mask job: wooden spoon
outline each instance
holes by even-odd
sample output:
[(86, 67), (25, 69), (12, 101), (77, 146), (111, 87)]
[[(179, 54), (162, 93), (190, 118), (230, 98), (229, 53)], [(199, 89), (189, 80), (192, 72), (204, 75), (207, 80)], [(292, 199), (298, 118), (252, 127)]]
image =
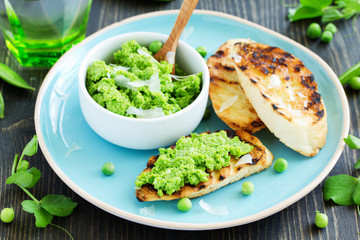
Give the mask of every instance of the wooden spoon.
[[(175, 55), (179, 39), (189, 19), (199, 0), (184, 0), (184, 1), (182, 5), (178, 16), (176, 20), (173, 28), (167, 40), (163, 46), (154, 56), (154, 58), (160, 62), (161, 61), (166, 61), (174, 66), (175, 66)], [(173, 67), (173, 71), (174, 73), (174, 69)]]

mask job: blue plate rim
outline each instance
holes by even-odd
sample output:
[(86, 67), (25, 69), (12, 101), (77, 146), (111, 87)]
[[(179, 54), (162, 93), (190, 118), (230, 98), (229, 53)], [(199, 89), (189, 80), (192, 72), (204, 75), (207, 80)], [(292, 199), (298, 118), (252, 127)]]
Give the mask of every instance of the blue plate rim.
[[(157, 16), (178, 14), (179, 10), (166, 10), (147, 13), (131, 17), (110, 25), (100, 30), (86, 38), (63, 55), (50, 70), (46, 76), (39, 90), (35, 105), (34, 118), (35, 128), (38, 138), (39, 145), (45, 158), (50, 166), (64, 183), (80, 196), (94, 205), (112, 214), (125, 219), (150, 226), (178, 230), (209, 230), (232, 227), (249, 223), (265, 218), (282, 210), (301, 199), (321, 183), (333, 168), (337, 162), (346, 144), (342, 140), (326, 166), (314, 180), (295, 194), (275, 205), (265, 210), (249, 216), (228, 221), (213, 223), (188, 223), (172, 222), (150, 218), (133, 214), (116, 208), (99, 200), (75, 184), (60, 168), (55, 162), (47, 148), (41, 129), (41, 121), (40, 117), (41, 109), (41, 103), (48, 87), (52, 80), (58, 66), (63, 63), (64, 59), (69, 55), (76, 51), (88, 42), (100, 35), (112, 29), (131, 22)], [(193, 14), (214, 16), (232, 20), (268, 33), (287, 42), (296, 47), (304, 51), (315, 59), (323, 68), (327, 73), (334, 84), (339, 95), (342, 107), (343, 115), (343, 128), (341, 133), (341, 140), (348, 135), (350, 126), (350, 110), (345, 92), (336, 75), (326, 62), (316, 54), (309, 49), (289, 38), (279, 33), (247, 20), (225, 13), (207, 10), (195, 10)]]

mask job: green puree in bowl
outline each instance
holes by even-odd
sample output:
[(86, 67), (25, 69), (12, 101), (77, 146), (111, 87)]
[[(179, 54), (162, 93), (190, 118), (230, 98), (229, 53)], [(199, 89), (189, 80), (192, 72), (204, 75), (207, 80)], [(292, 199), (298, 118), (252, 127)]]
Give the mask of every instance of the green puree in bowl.
[(98, 60), (93, 62), (89, 67), (87, 71), (86, 84), (87, 89), (92, 98), (99, 104), (105, 108), (117, 114), (129, 117), (146, 118), (150, 118), (159, 117), (171, 114), (181, 110), (193, 102), (200, 92), (201, 86), (201, 73), (187, 76), (177, 76), (186, 74), (177, 68), (176, 76), (171, 75), (172, 69), (172, 65), (164, 61), (159, 62), (155, 60), (148, 49), (139, 45), (136, 41), (132, 40), (125, 43), (121, 47), (121, 49), (114, 53), (114, 63), (108, 64), (103, 61)]
[(253, 146), (241, 141), (237, 136), (230, 138), (227, 135), (226, 130), (209, 134), (205, 133), (199, 134), (194, 133), (189, 137), (183, 137), (178, 140), (175, 148), (160, 148), (158, 158), (150, 172), (144, 172), (140, 174), (135, 182), (136, 187), (139, 188), (146, 184), (152, 184), (158, 191), (158, 195), (161, 196), (165, 193), (169, 195), (177, 191), (186, 184), (197, 185), (198, 183), (207, 181), (209, 175), (206, 171), (219, 170), (224, 167), (229, 166), (231, 155), (238, 158), (252, 151)]

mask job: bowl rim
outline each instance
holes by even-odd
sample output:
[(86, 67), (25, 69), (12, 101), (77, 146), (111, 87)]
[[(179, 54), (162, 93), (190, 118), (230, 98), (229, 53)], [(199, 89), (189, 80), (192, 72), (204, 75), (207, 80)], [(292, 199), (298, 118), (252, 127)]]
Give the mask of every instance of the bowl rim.
[(144, 123), (149, 123), (161, 121), (166, 121), (176, 117), (185, 113), (196, 107), (198, 103), (200, 103), (205, 97), (208, 101), (208, 93), (210, 82), (210, 76), (206, 61), (195, 49), (184, 41), (180, 40), (178, 45), (182, 45), (184, 47), (189, 49), (196, 55), (203, 60), (203, 62), (199, 61), (199, 65), (201, 65), (203, 69), (202, 74), (202, 86), (200, 92), (194, 101), (184, 108), (179, 111), (165, 116), (153, 118), (134, 118), (128, 117), (114, 113), (98, 104), (91, 96), (86, 88), (86, 73), (88, 66), (89, 68), (90, 61), (87, 60), (89, 57), (100, 49), (107, 45), (107, 43), (119, 38), (125, 38), (132, 35), (136, 38), (143, 37), (147, 35), (157, 36), (161, 38), (167, 39), (169, 35), (153, 32), (131, 32), (117, 35), (118, 36), (111, 37), (99, 42), (95, 46), (91, 48), (89, 52), (85, 55), (84, 60), (82, 60), (80, 64), (78, 76), (79, 92), (79, 97), (80, 99), (82, 94), (86, 101), (94, 108), (107, 116), (115, 118), (119, 118), (119, 120), (132, 121)]

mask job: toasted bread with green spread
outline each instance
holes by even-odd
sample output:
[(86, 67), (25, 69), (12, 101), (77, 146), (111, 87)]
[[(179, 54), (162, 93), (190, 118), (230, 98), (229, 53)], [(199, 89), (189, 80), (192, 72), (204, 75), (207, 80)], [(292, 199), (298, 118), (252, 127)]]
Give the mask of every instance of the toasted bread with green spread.
[[(247, 161), (243, 161), (243, 156), (236, 160), (232, 155), (230, 161), (230, 165), (219, 170), (207, 171), (209, 175), (207, 181), (198, 183), (197, 185), (186, 184), (177, 191), (169, 195), (164, 193), (162, 196), (158, 196), (158, 191), (150, 184), (146, 184), (136, 190), (136, 197), (140, 202), (147, 201), (170, 200), (179, 199), (183, 197), (194, 198), (202, 196), (243, 178), (259, 172), (267, 168), (272, 164), (273, 158), (272, 154), (255, 136), (243, 131), (230, 131), (226, 131), (229, 138), (233, 138), (234, 136), (238, 136), (240, 140), (254, 147), (249, 153), (244, 155), (247, 159)], [(150, 172), (157, 160), (159, 156), (152, 156), (149, 160), (146, 169), (142, 172)], [(176, 145), (172, 145), (171, 148), (176, 148)]]

